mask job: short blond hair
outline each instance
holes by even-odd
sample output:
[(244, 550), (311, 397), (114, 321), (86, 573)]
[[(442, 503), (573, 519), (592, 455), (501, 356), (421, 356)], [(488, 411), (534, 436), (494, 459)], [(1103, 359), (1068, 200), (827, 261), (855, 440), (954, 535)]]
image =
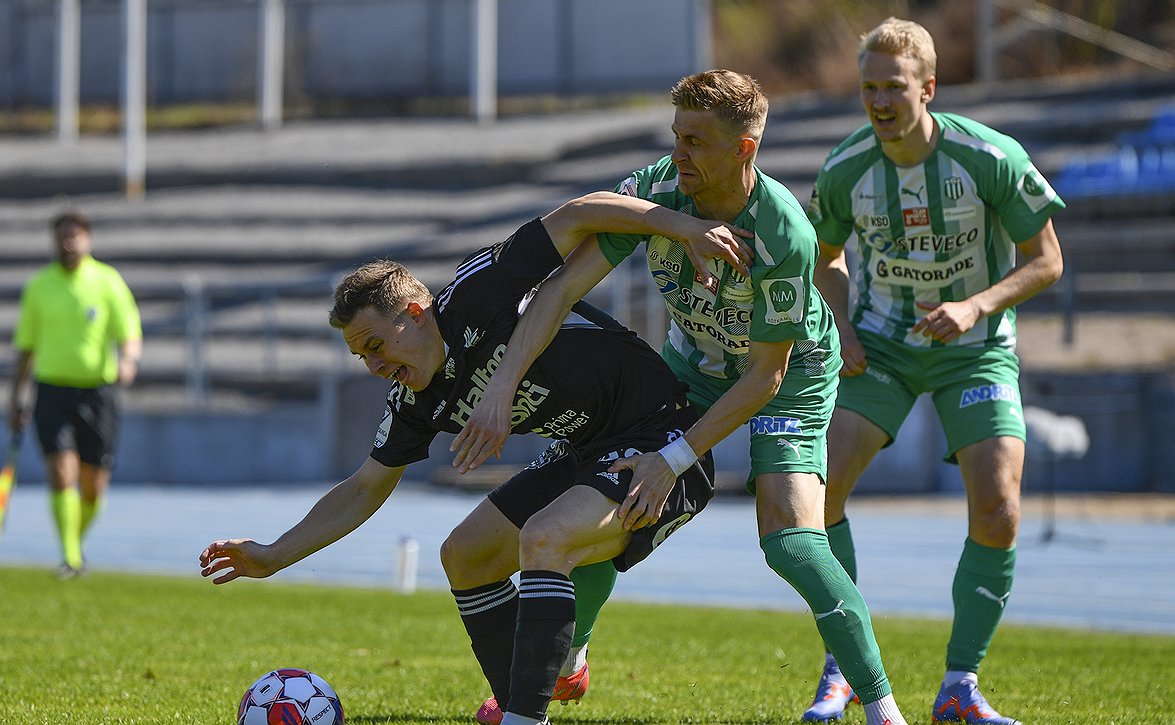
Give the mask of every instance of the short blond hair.
[(757, 81), (748, 75), (725, 69), (713, 69), (688, 76), (678, 81), (670, 91), (674, 108), (690, 111), (713, 111), (719, 119), (727, 124), (738, 133), (750, 135), (758, 141), (762, 138), (768, 112), (768, 101)]
[(385, 315), (394, 317), (402, 312), (408, 303), (416, 302), (426, 307), (431, 300), (431, 294), (425, 285), (415, 277), (402, 265), (391, 260), (381, 259), (364, 264), (352, 272), (337, 285), (334, 294), (334, 304), (329, 314), (329, 321), (332, 327), (342, 329), (351, 322), (360, 310), (370, 307)]
[(936, 73), (937, 57), (932, 36), (925, 28), (916, 22), (890, 17), (867, 34), (861, 36), (858, 54), (858, 64), (862, 60), (865, 53), (869, 52), (909, 58), (917, 62), (920, 80), (925, 80)]

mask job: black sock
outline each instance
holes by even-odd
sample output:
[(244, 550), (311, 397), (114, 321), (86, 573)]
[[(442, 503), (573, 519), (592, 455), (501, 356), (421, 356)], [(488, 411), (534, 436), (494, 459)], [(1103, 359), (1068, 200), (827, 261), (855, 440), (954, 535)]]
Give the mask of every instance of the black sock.
[(518, 591), (509, 579), (467, 590), (452, 590), (463, 623), (471, 640), (471, 646), (495, 697), (503, 711), (506, 706), (510, 689), (510, 670), (514, 652), (514, 632), (518, 616), (519, 606)]
[(510, 712), (540, 720), (544, 718), (562, 665), (568, 653), (575, 626), (575, 586), (568, 577), (557, 572), (539, 570), (521, 571), (517, 626), (514, 639), (514, 658), (510, 674), (510, 697), (508, 707)]

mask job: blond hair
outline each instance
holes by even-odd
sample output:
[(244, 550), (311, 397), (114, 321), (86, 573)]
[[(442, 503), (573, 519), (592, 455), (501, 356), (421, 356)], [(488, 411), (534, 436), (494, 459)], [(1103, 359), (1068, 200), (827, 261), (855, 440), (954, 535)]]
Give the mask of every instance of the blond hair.
[(676, 108), (689, 111), (713, 111), (719, 119), (727, 124), (738, 133), (749, 135), (759, 141), (762, 137), (768, 112), (768, 101), (757, 81), (748, 75), (724, 69), (714, 69), (688, 76), (678, 81), (671, 90), (672, 103)]
[(337, 285), (334, 292), (334, 303), (329, 315), (329, 321), (332, 327), (341, 329), (351, 322), (360, 310), (370, 307), (385, 315), (396, 316), (404, 311), (408, 303), (416, 302), (426, 306), (431, 300), (431, 292), (402, 265), (391, 260), (381, 259), (364, 264), (352, 272)]
[(910, 58), (917, 63), (920, 80), (925, 80), (936, 73), (937, 58), (932, 37), (926, 29), (916, 22), (890, 17), (867, 34), (862, 35), (858, 53), (858, 64), (866, 52)]

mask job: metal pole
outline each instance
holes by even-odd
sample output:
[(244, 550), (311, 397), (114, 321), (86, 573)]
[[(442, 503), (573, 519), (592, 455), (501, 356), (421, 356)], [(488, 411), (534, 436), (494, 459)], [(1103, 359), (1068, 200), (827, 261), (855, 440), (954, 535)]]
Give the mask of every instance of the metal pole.
[(124, 141), (124, 184), (125, 196), (130, 199), (138, 199), (143, 196), (145, 188), (146, 155), (145, 144), (146, 138), (145, 121), (146, 71), (146, 0), (124, 0), (124, 64), (122, 121)]
[(471, 82), (473, 113), (477, 121), (484, 123), (492, 122), (496, 116), (497, 68), (497, 25), (498, 5), (497, 0), (473, 0), (473, 52), (471, 72)]
[(997, 79), (998, 70), (996, 60), (996, 45), (995, 41), (996, 25), (995, 0), (977, 0), (976, 7), (976, 22), (975, 29), (976, 59), (977, 63), (976, 74), (978, 81), (985, 84), (993, 82)]
[(79, 0), (59, 0), (57, 7), (57, 54), (55, 93), (55, 110), (56, 130), (59, 141), (66, 143), (76, 142), (78, 138), (79, 114), (80, 18)]
[(260, 55), (258, 73), (258, 102), (261, 125), (265, 131), (275, 130), (282, 125), (284, 62), (284, 43), (285, 25), (284, 0), (261, 0), (259, 4), (259, 41)]
[(713, 68), (713, 37), (712, 6), (711, 0), (698, 0), (693, 16), (696, 20), (695, 37), (695, 56), (693, 60), (693, 67), (699, 71)]

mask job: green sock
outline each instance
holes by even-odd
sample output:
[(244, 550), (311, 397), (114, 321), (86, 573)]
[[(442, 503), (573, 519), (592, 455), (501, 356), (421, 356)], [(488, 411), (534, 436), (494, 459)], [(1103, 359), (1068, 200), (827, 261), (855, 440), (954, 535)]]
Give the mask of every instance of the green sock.
[(841, 564), (855, 584), (857, 581), (858, 572), (855, 552), (855, 547), (848, 518), (846, 517), (839, 522), (826, 528), (829, 545), (834, 555)]
[(843, 674), (861, 701), (865, 704), (879, 700), (892, 692), (874, 635), (867, 606), (854, 583), (833, 555), (824, 530), (805, 528), (793, 528), (774, 532), (762, 538), (761, 543), (768, 565), (795, 588), (808, 604), (815, 618), (818, 629), (828, 648), (836, 658)]
[(947, 650), (947, 670), (977, 672), (996, 630), (1011, 591), (1016, 555), (1015, 547), (1002, 549), (984, 546), (969, 538), (965, 542), (953, 583), (954, 620)]
[(51, 507), (56, 525), (65, 563), (75, 569), (81, 569), (83, 563), (80, 539), (80, 495), (76, 489), (68, 489), (64, 491), (53, 491), (51, 495)]
[(833, 553), (853, 582), (857, 582), (857, 564), (855, 554), (855, 547), (849, 522), (847, 517), (834, 525), (826, 527), (829, 545)]
[(594, 564), (577, 567), (570, 572), (570, 578), (575, 585), (576, 607), (576, 618), (574, 634), (571, 643), (572, 648), (581, 647), (589, 641), (595, 623), (602, 607), (612, 592), (618, 573), (611, 561), (605, 561)]
[(88, 501), (83, 498), (80, 501), (80, 527), (79, 525), (80, 539), (84, 538), (90, 526), (97, 517), (104, 510), (105, 498), (98, 498), (93, 501)]

